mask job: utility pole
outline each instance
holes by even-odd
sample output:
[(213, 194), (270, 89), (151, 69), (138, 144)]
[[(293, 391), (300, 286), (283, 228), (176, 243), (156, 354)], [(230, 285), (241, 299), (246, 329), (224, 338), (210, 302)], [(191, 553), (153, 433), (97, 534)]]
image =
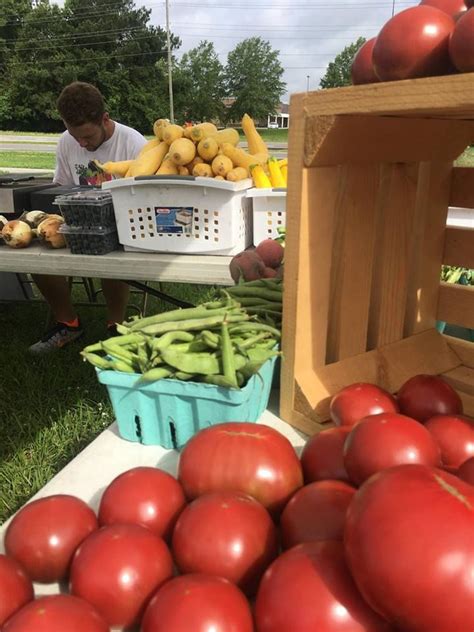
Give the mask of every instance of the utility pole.
[(395, 10), (395, 1), (397, 0), (392, 0), (392, 17), (394, 16)]
[(168, 64), (169, 95), (170, 115), (170, 120), (174, 125), (174, 112), (173, 95), (172, 72), (171, 42), (170, 41), (169, 16), (169, 0), (165, 0), (166, 12), (166, 22), (167, 42)]
[(307, 92), (309, 91), (309, 87), (310, 75), (308, 75), (306, 76), (307, 80), (307, 86), (306, 90)]

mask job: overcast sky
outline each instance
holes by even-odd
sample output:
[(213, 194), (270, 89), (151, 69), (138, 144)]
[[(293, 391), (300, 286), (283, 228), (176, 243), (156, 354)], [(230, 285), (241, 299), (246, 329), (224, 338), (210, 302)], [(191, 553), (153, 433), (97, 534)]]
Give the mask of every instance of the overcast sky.
[[(221, 63), (225, 66), (228, 53), (243, 39), (254, 36), (259, 36), (268, 41), (274, 50), (278, 50), (281, 63), (285, 70), (283, 79), (287, 85), (287, 92), (282, 99), (286, 103), (291, 93), (317, 89), (328, 64), (343, 48), (362, 36), (368, 39), (375, 36), (383, 25), (391, 17), (393, 9), (397, 13), (409, 7), (418, 4), (419, 0), (255, 0), (169, 0), (170, 31), (181, 38), (182, 46), (176, 53), (178, 58), (185, 52), (195, 47), (204, 39), (213, 42)], [(135, 6), (144, 6), (151, 9), (151, 23), (166, 28), (166, 0), (146, 2), (135, 0)], [(63, 0), (56, 0), (56, 4), (63, 5)]]
[[(169, 0), (170, 30), (181, 38), (182, 44), (177, 56), (198, 45), (202, 39), (212, 41), (222, 63), (226, 63), (227, 55), (241, 40), (253, 36), (259, 36), (270, 42), (272, 48), (280, 52), (280, 60), (285, 70), (284, 79), (288, 89), (282, 100), (287, 103), (289, 94), (310, 89), (317, 89), (328, 63), (346, 46), (362, 36), (368, 39), (375, 35), (392, 14), (393, 0), (306, 0), (254, 0), (250, 2), (242, 0)], [(135, 1), (137, 6), (146, 6), (152, 9), (152, 22), (165, 27), (165, 3)], [(419, 1), (395, 0), (395, 13), (414, 5)]]

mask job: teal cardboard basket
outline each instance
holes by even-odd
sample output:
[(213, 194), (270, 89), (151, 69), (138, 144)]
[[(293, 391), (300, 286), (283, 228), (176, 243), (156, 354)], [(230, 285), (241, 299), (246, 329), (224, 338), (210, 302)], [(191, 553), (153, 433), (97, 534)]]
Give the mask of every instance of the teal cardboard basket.
[(199, 430), (218, 423), (236, 421), (256, 422), (268, 405), (276, 358), (266, 361), (257, 374), (253, 375), (241, 390), (231, 389), (203, 383), (181, 381), (172, 379), (164, 379), (151, 383), (136, 384), (140, 375), (107, 370), (97, 370), (98, 380), (107, 387), (108, 392), (117, 421), (119, 433), (123, 439), (148, 445), (160, 445), (168, 449), (179, 449)]

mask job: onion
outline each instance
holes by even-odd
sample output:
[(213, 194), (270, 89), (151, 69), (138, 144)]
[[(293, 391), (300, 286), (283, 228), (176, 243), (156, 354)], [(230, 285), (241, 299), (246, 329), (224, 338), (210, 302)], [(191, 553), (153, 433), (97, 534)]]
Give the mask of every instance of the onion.
[(22, 248), (26, 247), (31, 243), (33, 236), (32, 229), (26, 222), (19, 220), (12, 220), (5, 224), (2, 229), (2, 237), (9, 246), (13, 248)]
[(1, 215), (0, 216), (0, 235), (3, 228), (8, 222), (9, 221), (5, 216)]
[(24, 212), (19, 219), (29, 224), (33, 229), (37, 227), (42, 221), (48, 217), (47, 213), (37, 210), (32, 211)]
[(38, 226), (37, 231), (38, 237), (44, 241), (47, 246), (54, 248), (62, 248), (66, 247), (66, 243), (64, 235), (59, 232), (59, 228), (64, 222), (63, 218), (57, 219), (57, 216), (53, 217), (49, 217), (41, 222)]

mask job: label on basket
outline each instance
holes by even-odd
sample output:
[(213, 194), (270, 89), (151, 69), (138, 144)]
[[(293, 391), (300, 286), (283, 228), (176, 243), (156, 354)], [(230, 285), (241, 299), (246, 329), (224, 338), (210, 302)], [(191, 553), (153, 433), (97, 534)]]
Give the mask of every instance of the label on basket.
[(193, 207), (155, 207), (157, 233), (180, 233), (191, 234), (192, 230), (193, 212)]

